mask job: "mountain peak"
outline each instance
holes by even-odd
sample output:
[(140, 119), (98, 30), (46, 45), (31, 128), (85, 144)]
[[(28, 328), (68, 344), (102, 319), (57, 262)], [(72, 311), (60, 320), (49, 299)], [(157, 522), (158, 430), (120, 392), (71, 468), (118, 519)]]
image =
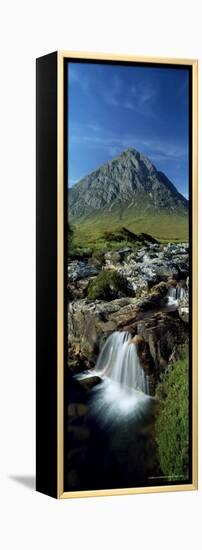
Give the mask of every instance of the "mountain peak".
[(135, 148), (129, 147), (111, 161), (116, 160), (125, 161), (129, 161), (134, 164), (134, 165), (138, 171), (147, 170), (150, 172), (156, 171), (155, 167), (148, 158), (142, 153), (136, 150)]
[(117, 156), (116, 158), (121, 157), (119, 158), (124, 157), (139, 158), (141, 154), (141, 153), (136, 150), (135, 148), (129, 147), (127, 149), (123, 151), (118, 155)]
[(126, 149), (127, 150), (122, 153), (125, 154), (129, 154), (129, 155), (131, 154), (135, 156), (141, 155), (140, 154), (135, 148), (129, 147)]

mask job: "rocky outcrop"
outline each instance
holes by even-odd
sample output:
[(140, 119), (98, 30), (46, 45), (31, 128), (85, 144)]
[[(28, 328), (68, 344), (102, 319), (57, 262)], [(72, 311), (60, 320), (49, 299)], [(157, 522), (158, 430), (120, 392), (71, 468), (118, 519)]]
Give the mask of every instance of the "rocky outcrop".
[[(115, 251), (111, 251), (104, 255), (104, 266), (89, 266), (88, 262), (74, 262), (70, 267), (70, 278), (69, 287), (72, 294), (72, 300), (69, 305), (68, 312), (69, 357), (70, 361), (70, 367), (73, 372), (81, 372), (86, 369), (92, 368), (95, 363), (100, 350), (107, 337), (114, 331), (128, 331), (138, 340), (136, 342), (141, 363), (150, 381), (150, 386), (154, 389), (159, 380), (161, 374), (173, 358), (177, 359), (180, 354), (180, 349), (188, 339), (189, 300), (188, 293), (188, 248), (186, 244), (175, 244), (161, 245), (152, 243), (135, 250), (131, 247)], [(110, 301), (98, 300), (89, 300), (86, 296), (89, 283), (101, 269), (116, 270), (126, 279), (128, 284), (133, 289), (134, 297), (128, 297), (117, 298)]]
[(95, 361), (103, 343), (109, 334), (116, 330), (119, 330), (127, 324), (132, 323), (137, 320), (137, 315), (136, 300), (132, 298), (122, 298), (108, 302), (97, 301), (91, 302), (87, 299), (75, 302), (69, 303), (69, 320), (68, 324), (69, 344), (71, 347), (77, 343), (82, 354), (90, 359)]
[(188, 294), (189, 293), (185, 294), (183, 298), (179, 300), (178, 310), (180, 318), (186, 323), (188, 324), (189, 322), (189, 301)]
[[(147, 344), (146, 348), (143, 347), (143, 351), (148, 349), (152, 363), (150, 360), (148, 374), (152, 374), (153, 382), (156, 384), (159, 380), (161, 374), (166, 368), (172, 357), (173, 352), (175, 349), (175, 361), (180, 357), (181, 346), (185, 344), (188, 340), (188, 327), (180, 318), (177, 311), (170, 313), (160, 312), (155, 314), (149, 319), (139, 321), (137, 325), (137, 332), (142, 338), (144, 343)], [(144, 359), (140, 349), (140, 357), (143, 368), (145, 363), (145, 365), (148, 371), (148, 359)], [(177, 351), (179, 348), (179, 356)]]
[(107, 252), (101, 262), (96, 261), (93, 265), (93, 259), (82, 261), (76, 260), (68, 263), (68, 285), (70, 300), (86, 298), (89, 282), (103, 270), (115, 270), (127, 280), (128, 286), (128, 294), (134, 294), (137, 298), (149, 292), (151, 288), (160, 283), (167, 282), (168, 286), (180, 284), (180, 280), (186, 280), (189, 272), (189, 257), (187, 244), (173, 244), (163, 245), (150, 243), (145, 246), (139, 247), (136, 249), (129, 247), (114, 251)]
[(101, 265), (89, 263), (88, 260), (83, 261), (79, 260), (75, 260), (68, 263), (68, 294), (69, 300), (74, 300), (81, 299), (86, 297), (89, 284), (92, 279), (100, 273), (101, 269)]
[(161, 303), (161, 297), (152, 293), (144, 299), (127, 298), (113, 301), (114, 302), (96, 302), (92, 304), (86, 299), (81, 301), (70, 304), (69, 319), (69, 344), (72, 351), (77, 345), (78, 351), (78, 355), (81, 359), (81, 364), (86, 368), (95, 363), (100, 350), (107, 337), (113, 332), (119, 330), (129, 331), (133, 336), (137, 335), (142, 340), (137, 342), (140, 358), (146, 373), (152, 375), (152, 383), (155, 384), (159, 378), (160, 373), (165, 369), (169, 361), (174, 348), (183, 343), (188, 339), (188, 327), (180, 318), (177, 310), (173, 312), (168, 310), (156, 313), (154, 309), (153, 315), (151, 307)]
[(73, 281), (69, 281), (68, 286), (68, 292), (69, 300), (79, 300), (84, 298), (87, 296), (87, 292), (90, 281), (93, 278), (84, 278), (79, 280)]
[(128, 330), (132, 333), (135, 329), (138, 319), (147, 312), (166, 305), (166, 298), (167, 288), (165, 283), (161, 283), (156, 285), (148, 295), (144, 295), (140, 298), (129, 298), (129, 297), (117, 299), (110, 302), (96, 300), (92, 302), (86, 298), (82, 300), (74, 301), (69, 304), (69, 341), (71, 345), (78, 341), (84, 354), (92, 358), (96, 356), (102, 344), (109, 334), (116, 330)]
[(116, 252), (116, 257), (113, 252), (110, 252), (105, 255), (105, 265), (106, 269), (115, 269), (125, 276), (133, 289), (138, 296), (147, 291), (153, 286), (163, 281), (165, 282), (173, 279), (177, 281), (187, 278), (189, 271), (189, 261), (188, 248), (187, 244), (169, 244), (168, 245), (152, 244), (140, 248), (136, 250), (128, 249)]

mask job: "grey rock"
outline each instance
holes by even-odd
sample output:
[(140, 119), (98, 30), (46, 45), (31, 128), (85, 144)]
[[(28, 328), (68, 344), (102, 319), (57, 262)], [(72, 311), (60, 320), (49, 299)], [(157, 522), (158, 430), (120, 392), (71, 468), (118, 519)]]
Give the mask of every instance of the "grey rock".
[(83, 261), (76, 260), (68, 263), (68, 280), (71, 281), (76, 281), (83, 278), (86, 278), (94, 276), (98, 274), (100, 270), (100, 267), (98, 266), (89, 265), (88, 263)]
[(189, 272), (189, 265), (188, 244), (169, 244), (165, 246), (149, 244), (134, 252), (127, 248), (124, 253), (122, 250), (105, 254), (105, 262), (104, 269), (115, 269), (127, 279), (130, 289), (134, 291), (136, 296), (140, 296), (149, 290), (152, 286), (157, 284), (161, 281), (176, 280), (186, 280)]

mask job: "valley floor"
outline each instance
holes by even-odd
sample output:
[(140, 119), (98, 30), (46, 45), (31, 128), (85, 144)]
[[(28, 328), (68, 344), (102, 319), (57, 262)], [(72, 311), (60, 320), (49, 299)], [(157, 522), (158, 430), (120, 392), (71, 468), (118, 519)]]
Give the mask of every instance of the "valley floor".
[(136, 234), (143, 232), (150, 235), (161, 242), (187, 242), (189, 237), (189, 219), (188, 215), (178, 215), (170, 213), (155, 213), (151, 211), (142, 213), (140, 208), (137, 215), (132, 212), (128, 211), (126, 215), (121, 217), (119, 212), (114, 212), (104, 211), (101, 215), (99, 214), (83, 220), (80, 222), (76, 221), (72, 223), (74, 230), (74, 238), (76, 246), (87, 247), (94, 249), (109, 248), (109, 241), (106, 237), (107, 230), (112, 234), (120, 233), (123, 227)]

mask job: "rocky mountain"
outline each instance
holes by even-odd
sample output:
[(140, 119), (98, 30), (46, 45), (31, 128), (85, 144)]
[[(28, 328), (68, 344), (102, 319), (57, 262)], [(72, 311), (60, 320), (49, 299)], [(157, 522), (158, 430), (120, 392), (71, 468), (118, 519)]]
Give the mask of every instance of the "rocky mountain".
[(104, 212), (119, 212), (121, 220), (125, 218), (132, 211), (145, 214), (162, 212), (172, 214), (187, 214), (188, 210), (188, 202), (177, 190), (171, 181), (167, 178), (165, 174), (157, 170), (150, 160), (141, 153), (130, 147), (120, 155), (109, 161), (76, 184), (69, 191), (69, 214), (70, 220), (76, 221), (78, 220), (82, 221)]

